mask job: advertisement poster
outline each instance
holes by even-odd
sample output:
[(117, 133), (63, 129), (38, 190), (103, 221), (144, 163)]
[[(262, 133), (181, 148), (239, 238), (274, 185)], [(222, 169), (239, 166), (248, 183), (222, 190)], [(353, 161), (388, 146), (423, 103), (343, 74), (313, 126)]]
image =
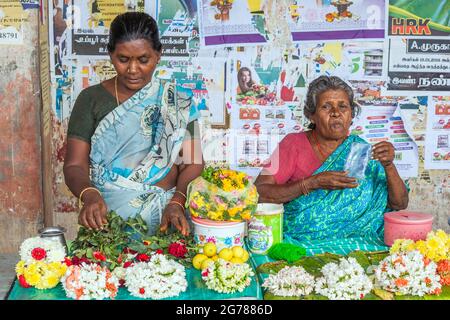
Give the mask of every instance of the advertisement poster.
[(239, 1), (227, 0), (198, 0), (199, 7), (198, 13), (201, 41), (202, 45), (210, 46), (211, 45), (252, 45), (266, 43), (268, 38), (265, 28), (265, 17), (262, 8), (263, 0), (243, 0)]
[(450, 22), (448, 14), (450, 9), (450, 2), (446, 0), (389, 0), (388, 29), (388, 36), (403, 36), (420, 37), (428, 36), (437, 37), (446, 37), (450, 36)]
[(384, 39), (385, 29), (385, 0), (362, 0), (358, 1), (336, 0), (296, 0), (290, 7), (290, 22), (289, 24), (293, 41), (328, 41), (348, 39)]
[(23, 23), (28, 21), (28, 10), (24, 10), (21, 3), (15, 0), (4, 0), (0, 2), (0, 44), (4, 44), (15, 45), (23, 43), (23, 29), (22, 27)]
[(449, 141), (450, 135), (450, 97), (433, 96), (430, 100), (428, 108), (427, 129), (426, 133), (425, 156), (425, 169), (450, 169), (450, 145)]
[(386, 94), (393, 95), (423, 95), (429, 93), (435, 95), (450, 95), (450, 38), (441, 38), (437, 39), (423, 38), (409, 38), (393, 37), (387, 40), (389, 54), (386, 56), (387, 60), (385, 64), (387, 79)]
[(73, 54), (80, 55), (97, 55), (104, 56), (108, 54), (107, 48), (109, 29), (112, 21), (118, 14), (129, 11), (144, 11), (144, 1), (132, 0), (73, 0), (73, 25), (72, 46)]
[(428, 100), (427, 95), (422, 97), (413, 97), (400, 101), (399, 101), (397, 109), (394, 115), (400, 115), (403, 120), (405, 129), (411, 138), (416, 144), (418, 146), (425, 146), (426, 126), (426, 116)]

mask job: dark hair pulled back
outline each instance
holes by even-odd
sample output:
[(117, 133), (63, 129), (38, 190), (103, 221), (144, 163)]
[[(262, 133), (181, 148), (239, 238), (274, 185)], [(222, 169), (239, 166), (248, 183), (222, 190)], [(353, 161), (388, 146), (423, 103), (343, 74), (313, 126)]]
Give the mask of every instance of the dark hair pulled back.
[(159, 37), (159, 30), (156, 21), (148, 14), (141, 12), (127, 12), (117, 16), (111, 23), (107, 48), (110, 53), (114, 52), (117, 44), (130, 41), (144, 39), (148, 41), (154, 50), (161, 52), (162, 46)]

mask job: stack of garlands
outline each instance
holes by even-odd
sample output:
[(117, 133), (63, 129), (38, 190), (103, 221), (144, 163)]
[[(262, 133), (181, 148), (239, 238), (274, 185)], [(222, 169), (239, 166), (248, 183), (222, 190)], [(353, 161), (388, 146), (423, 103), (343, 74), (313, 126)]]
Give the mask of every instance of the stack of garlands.
[(33, 237), (25, 240), (20, 247), (20, 255), (21, 259), (17, 264), (15, 269), (20, 285), (25, 288), (34, 287), (38, 289), (49, 289), (55, 287), (60, 281), (61, 277), (65, 274), (67, 267), (64, 262), (65, 258), (65, 248), (59, 241), (47, 238)]

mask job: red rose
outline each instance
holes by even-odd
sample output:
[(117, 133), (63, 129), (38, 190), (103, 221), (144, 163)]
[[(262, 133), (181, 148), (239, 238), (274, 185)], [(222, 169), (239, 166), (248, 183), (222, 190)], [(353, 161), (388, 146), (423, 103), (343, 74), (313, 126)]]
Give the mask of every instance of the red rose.
[(201, 275), (204, 277), (207, 277), (209, 273), (207, 268)]
[(37, 247), (39, 248), (34, 248), (31, 252), (32, 257), (36, 260), (41, 260), (45, 258), (46, 256), (46, 251), (42, 248)]
[(118, 259), (117, 260), (117, 261), (119, 264), (122, 263), (123, 259), (122, 260), (122, 255), (119, 255)]
[(84, 263), (89, 265), (90, 263), (91, 265), (91, 261), (85, 257), (81, 257), (83, 258), (79, 259), (79, 264), (80, 264)]
[(139, 291), (139, 293), (143, 295), (144, 293), (145, 295), (145, 289), (144, 288), (140, 288)]
[(19, 283), (22, 287), (26, 288), (30, 288), (32, 286), (30, 285), (26, 282), (26, 281), (24, 276), (22, 275), (20, 275), (18, 279), (19, 279)]
[(106, 259), (105, 254), (104, 256), (101, 252), (97, 251), (93, 253), (94, 258), (97, 260), (102, 261), (106, 261)]
[(64, 261), (66, 265), (67, 266), (71, 266), (73, 263), (71, 259), (67, 257), (66, 258), (65, 256)]
[(130, 261), (128, 261), (124, 263), (123, 267), (126, 268), (127, 268), (133, 265), (134, 264)]
[(156, 252), (156, 254), (163, 254), (163, 250), (161, 249), (157, 249)]
[(146, 254), (141, 254), (137, 255), (136, 259), (141, 262), (146, 262), (150, 261), (150, 257)]
[(178, 258), (184, 258), (187, 252), (186, 246), (184, 244), (177, 242), (173, 242), (175, 243), (170, 244), (168, 248), (168, 253)]

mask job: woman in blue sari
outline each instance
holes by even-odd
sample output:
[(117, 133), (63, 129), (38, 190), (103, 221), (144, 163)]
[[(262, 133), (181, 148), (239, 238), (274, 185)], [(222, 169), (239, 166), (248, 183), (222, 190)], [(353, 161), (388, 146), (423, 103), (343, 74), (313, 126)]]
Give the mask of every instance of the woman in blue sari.
[(192, 137), (198, 136), (196, 121), (198, 111), (193, 103), (191, 90), (157, 78), (153, 75), (161, 56), (162, 45), (160, 41), (156, 21), (146, 13), (130, 12), (117, 16), (111, 24), (108, 50), (117, 75), (111, 79), (85, 89), (78, 96), (71, 115), (68, 128), (67, 150), (64, 166), (65, 183), (82, 204), (78, 223), (88, 228), (101, 229), (106, 222), (107, 211), (113, 210), (125, 219), (139, 214), (147, 223), (151, 235), (159, 228), (164, 232), (171, 224), (185, 235), (190, 232), (184, 209), (187, 184), (201, 173), (203, 165), (199, 140)]
[(287, 240), (305, 246), (313, 254), (325, 252), (346, 253), (353, 250), (381, 250), (386, 249), (383, 243), (383, 229), (384, 213), (389, 210), (406, 209), (408, 202), (408, 192), (394, 165), (394, 146), (385, 140), (372, 146), (372, 158), (369, 162), (363, 179), (358, 180), (349, 176), (344, 170), (345, 163), (353, 143), (368, 144), (363, 139), (353, 135), (348, 135), (352, 120), (359, 111), (359, 106), (354, 102), (352, 88), (338, 77), (320, 76), (309, 85), (304, 113), (311, 123), (309, 131), (287, 135), (281, 142), (271, 158), (271, 165), (263, 170), (256, 182), (260, 202), (284, 203), (284, 235)]

